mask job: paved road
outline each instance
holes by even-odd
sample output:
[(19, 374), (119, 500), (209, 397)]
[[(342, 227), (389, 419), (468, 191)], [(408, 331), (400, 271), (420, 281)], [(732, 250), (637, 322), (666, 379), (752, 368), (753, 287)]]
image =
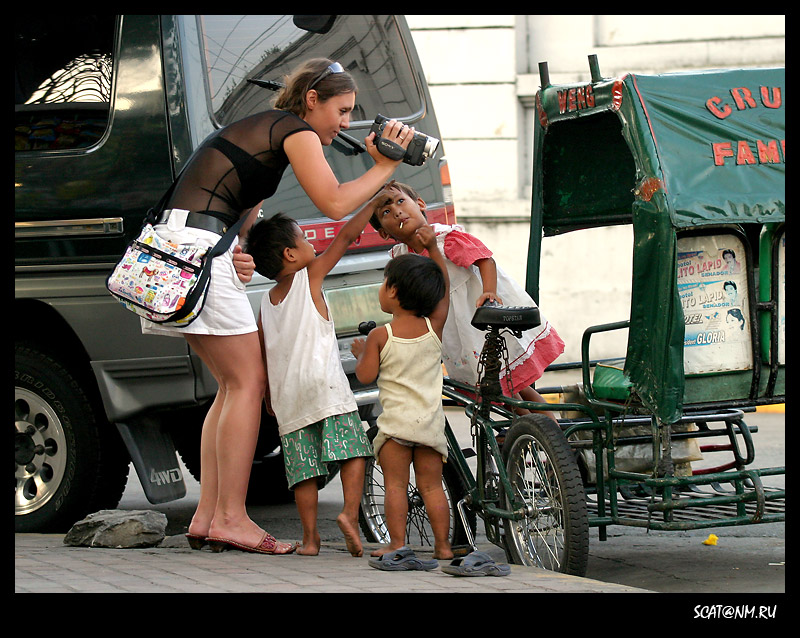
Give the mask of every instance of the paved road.
[[(263, 591), (265, 587), (283, 591), (475, 591), (625, 592), (740, 593), (767, 594), (785, 592), (785, 523), (689, 532), (648, 532), (634, 528), (610, 527), (608, 541), (600, 542), (592, 529), (588, 575), (583, 579), (514, 566), (511, 578), (455, 579), (438, 571), (425, 575), (388, 575), (368, 567), (365, 559), (351, 559), (345, 551), (335, 519), (341, 508), (340, 484), (335, 481), (320, 493), (319, 520), (325, 549), (318, 559), (257, 557), (230, 552), (220, 555), (189, 551), (181, 535), (185, 532), (197, 501), (199, 486), (187, 473), (188, 495), (176, 502), (159, 505), (148, 504), (134, 471), (119, 507), (123, 509), (152, 509), (166, 513), (170, 538), (164, 547), (146, 550), (105, 550), (63, 547), (58, 536), (15, 535), (16, 591), (80, 591), (106, 591), (108, 587), (123, 591), (144, 591), (157, 585), (165, 591)], [(784, 465), (784, 414), (750, 414), (748, 423), (760, 425), (756, 437), (757, 467)], [(249, 508), (253, 518), (280, 539), (298, 540), (301, 527), (294, 504), (278, 506)], [(488, 544), (480, 533), (477, 543), (499, 561), (505, 561), (502, 551)], [(701, 544), (711, 531), (719, 537), (716, 547)], [(116, 572), (126, 577), (115, 581)]]
[[(618, 526), (608, 528), (608, 541), (600, 542), (597, 529), (591, 529), (590, 556), (587, 576), (592, 579), (660, 592), (685, 593), (730, 592), (774, 593), (785, 592), (785, 522), (686, 532), (657, 532)], [(746, 423), (760, 427), (755, 435), (756, 467), (785, 466), (785, 414), (760, 412), (747, 415)], [(186, 472), (189, 484), (187, 497), (176, 502), (152, 507), (146, 500), (133, 470), (128, 488), (119, 507), (157, 509), (166, 513), (170, 522), (168, 533), (178, 534), (185, 531), (197, 501), (199, 487)], [(295, 506), (251, 507), (252, 516), (280, 539), (297, 540), (301, 528)], [(324, 542), (337, 543), (342, 540), (335, 519), (341, 508), (341, 485), (336, 479), (320, 494), (320, 524)], [(465, 418), (453, 408), (448, 408), (448, 417), (462, 443), (469, 441), (468, 425)], [(505, 560), (502, 551), (490, 545), (485, 545), (496, 560)], [(716, 546), (709, 546), (702, 543), (712, 531), (719, 539)], [(784, 477), (769, 477), (768, 484), (776, 486), (784, 485)], [(485, 543), (480, 523), (478, 542)], [(719, 463), (713, 458), (704, 463)]]
[[(192, 551), (182, 536), (170, 536), (158, 547), (146, 549), (121, 549), (70, 547), (63, 545), (63, 535), (17, 534), (15, 540), (15, 592), (20, 593), (279, 593), (357, 594), (380, 593), (647, 593), (639, 589), (514, 565), (506, 577), (460, 578), (451, 576), (438, 569), (428, 572), (385, 572), (370, 568), (367, 557), (352, 558), (341, 542), (325, 542), (318, 557), (284, 556), (261, 556), (230, 551), (216, 555), (207, 549)], [(280, 614), (280, 608), (263, 608), (267, 615)], [(430, 559), (431, 553), (419, 552), (421, 557)], [(190, 618), (199, 618), (196, 610), (189, 614)]]
[[(699, 530), (688, 532), (659, 532), (619, 526), (609, 528), (608, 541), (598, 541), (597, 529), (592, 532), (588, 576), (602, 581), (620, 583), (661, 592), (781, 593), (786, 591), (785, 578), (785, 522)], [(759, 413), (746, 415), (745, 420), (749, 425), (758, 425), (759, 431), (754, 435), (755, 461), (752, 466), (758, 468), (785, 466), (785, 413)], [(764, 484), (774, 487), (785, 487), (785, 477), (764, 477)], [(703, 545), (711, 532), (718, 537), (716, 546)], [(718, 460), (702, 462), (698, 466), (720, 463)]]

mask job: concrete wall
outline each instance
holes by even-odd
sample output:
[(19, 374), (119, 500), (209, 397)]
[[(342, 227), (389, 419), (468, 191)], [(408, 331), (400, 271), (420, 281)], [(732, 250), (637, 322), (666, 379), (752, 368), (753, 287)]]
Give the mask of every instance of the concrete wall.
[[(547, 60), (552, 84), (589, 80), (588, 54), (597, 54), (602, 75), (609, 78), (625, 72), (656, 73), (726, 67), (785, 66), (785, 16), (444, 15), (408, 15), (408, 19), (433, 98), (450, 167), (458, 221), (493, 249), (497, 262), (521, 283), (525, 282), (531, 195), (533, 98), (539, 87), (538, 62)], [(629, 316), (632, 232), (629, 226), (572, 233), (544, 240), (539, 305), (567, 343), (567, 351), (560, 361), (579, 360), (582, 331), (589, 325), (624, 319)], [(600, 358), (624, 355), (627, 334), (617, 334), (597, 341), (591, 355)]]

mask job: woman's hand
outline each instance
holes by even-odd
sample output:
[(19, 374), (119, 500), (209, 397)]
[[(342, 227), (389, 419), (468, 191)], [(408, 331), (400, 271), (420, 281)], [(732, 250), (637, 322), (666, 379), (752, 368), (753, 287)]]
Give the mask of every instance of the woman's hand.
[(234, 247), (232, 258), (234, 267), (238, 277), (244, 284), (251, 282), (255, 269), (253, 257), (249, 253), (244, 253), (240, 245)]
[[(406, 150), (415, 134), (415, 129), (401, 123), (396, 120), (389, 120), (385, 125), (380, 136), (400, 146)], [(403, 160), (393, 160), (380, 153), (375, 143), (375, 133), (371, 133), (365, 140), (365, 144), (367, 151), (376, 163), (385, 163), (398, 164)]]

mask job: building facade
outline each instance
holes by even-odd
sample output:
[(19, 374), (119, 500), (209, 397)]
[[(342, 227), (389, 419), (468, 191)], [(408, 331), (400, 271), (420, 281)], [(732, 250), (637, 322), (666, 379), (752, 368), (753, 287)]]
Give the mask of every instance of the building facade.
[[(731, 67), (772, 67), (785, 65), (785, 16), (653, 15), (408, 15), (408, 19), (433, 98), (449, 164), (458, 221), (492, 248), (498, 263), (524, 285), (525, 280), (531, 198), (534, 97), (540, 85), (538, 62), (547, 61), (552, 84), (590, 80), (588, 55), (596, 54), (603, 77), (613, 77), (629, 72), (649, 74)], [(560, 362), (580, 359), (580, 339), (585, 326), (624, 319), (629, 315), (632, 232), (628, 226), (576, 232), (544, 240), (539, 305), (567, 342), (567, 350)], [(599, 344), (592, 355), (602, 358), (624, 354), (627, 335), (618, 334)]]

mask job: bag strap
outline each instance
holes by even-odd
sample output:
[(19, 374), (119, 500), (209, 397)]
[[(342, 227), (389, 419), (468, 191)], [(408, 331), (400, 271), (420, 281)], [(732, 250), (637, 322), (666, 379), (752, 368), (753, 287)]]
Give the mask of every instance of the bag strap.
[[(228, 228), (214, 247), (209, 250), (206, 255), (209, 260), (224, 252), (229, 248), (233, 240), (247, 217), (247, 214), (241, 214), (238, 220)], [(163, 208), (167, 203), (188, 163), (187, 162), (161, 198), (156, 206), (148, 210), (144, 222), (154, 224), (163, 211)]]
[(162, 212), (164, 207), (174, 191), (177, 184), (181, 176), (188, 165), (188, 159), (186, 163), (182, 168), (178, 175), (177, 175), (156, 205), (148, 210), (143, 221), (143, 225), (149, 223), (153, 226)]
[(224, 253), (230, 246), (233, 240), (233, 238), (237, 236), (239, 230), (248, 216), (249, 214), (249, 210), (247, 213), (243, 213), (237, 221), (222, 235), (220, 239), (206, 254), (206, 259), (212, 259), (220, 254)]

